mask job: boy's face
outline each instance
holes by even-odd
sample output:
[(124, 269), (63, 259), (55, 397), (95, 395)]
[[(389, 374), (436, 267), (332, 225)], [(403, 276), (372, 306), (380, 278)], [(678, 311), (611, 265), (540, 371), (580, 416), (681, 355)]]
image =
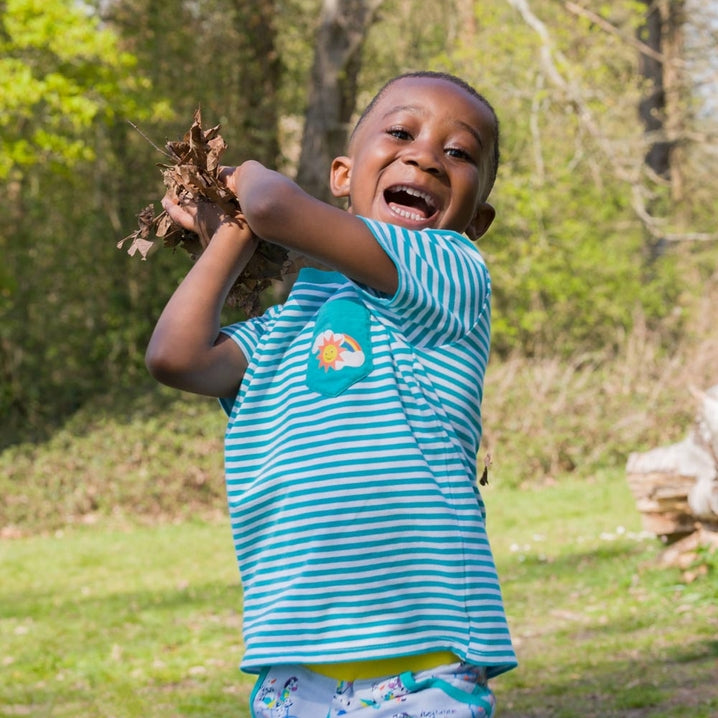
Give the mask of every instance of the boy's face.
[(350, 145), (348, 156), (334, 159), (331, 175), (332, 190), (337, 197), (349, 196), (351, 213), (413, 229), (439, 228), (465, 232), (474, 240), (484, 233), (494, 218), (494, 208), (481, 200), (495, 139), (495, 125), (491, 112), (483, 103), (450, 81), (434, 78), (413, 77), (400, 79), (389, 86), (357, 129)]

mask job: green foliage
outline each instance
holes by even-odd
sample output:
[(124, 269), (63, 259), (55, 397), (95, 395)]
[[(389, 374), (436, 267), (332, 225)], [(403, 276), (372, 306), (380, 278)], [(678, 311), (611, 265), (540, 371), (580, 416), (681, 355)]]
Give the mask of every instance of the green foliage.
[(455, 3), (451, 0), (442, 0), (424, 4), (420, 13), (414, 4), (395, 0), (384, 0), (379, 11), (379, 21), (370, 30), (364, 50), (365, 62), (362, 71), (362, 82), (365, 92), (360, 95), (357, 109), (361, 111), (376, 91), (392, 76), (406, 72), (433, 68), (436, 52), (452, 40), (451, 36), (455, 33)]
[[(502, 124), (502, 163), (492, 199), (497, 209), (496, 223), (479, 243), (492, 271), (494, 299), (493, 348), (503, 357), (517, 351), (530, 356), (570, 356), (586, 352), (617, 351), (638, 315), (660, 330), (667, 345), (673, 342), (681, 327), (684, 286), (676, 253), (669, 253), (649, 266), (644, 230), (633, 208), (634, 183), (627, 176), (639, 178), (643, 152), (635, 109), (639, 98), (634, 47), (588, 22), (565, 24), (565, 10), (555, 3), (537, 2), (531, 7), (548, 29), (549, 38), (543, 38), (506, 4), (476, 7), (476, 30), (461, 38), (455, 51), (439, 58), (448, 69), (472, 81), (495, 106)], [(631, 5), (621, 3), (614, 7), (611, 21), (624, 24), (626, 34), (637, 18)], [(564, 85), (551, 85), (538, 59), (546, 56)], [(480, 47), (482, 61), (478, 67), (476, 47)]]
[[(677, 277), (675, 257), (668, 257), (649, 273), (644, 260), (643, 237), (635, 223), (631, 224), (621, 191), (610, 194), (613, 188), (598, 187), (591, 183), (575, 184), (572, 178), (554, 175), (555, 179), (535, 188), (508, 180), (497, 194), (498, 228), (480, 245), (492, 270), (494, 286), (494, 349), (504, 356), (517, 350), (529, 355), (549, 356), (558, 354), (568, 356), (587, 351), (617, 351), (632, 327), (636, 316), (644, 316), (654, 327), (660, 319), (662, 331), (669, 338), (680, 317), (674, 311), (681, 294), (681, 284)], [(626, 226), (616, 230), (622, 219)]]
[[(6, 0), (0, 20), (0, 86), (2, 93), (0, 120), (0, 180), (9, 176), (13, 170), (46, 163), (68, 166), (94, 159), (96, 150), (91, 129), (96, 120), (109, 121), (116, 115), (128, 114), (144, 118), (152, 114), (141, 107), (140, 96), (148, 97), (149, 85), (147, 79), (137, 72), (136, 58), (120, 49), (117, 36), (103, 27), (77, 3), (70, 0)], [(162, 112), (159, 105), (152, 108), (155, 113)]]
[[(56, 418), (75, 410), (87, 396), (113, 377), (107, 367), (113, 358), (97, 341), (122, 312), (124, 272), (110, 269), (111, 242), (101, 240), (112, 235), (112, 224), (117, 218), (107, 180), (118, 169), (107, 139), (128, 115), (137, 120), (157, 120), (168, 113), (160, 98), (150, 99), (151, 85), (131, 54), (121, 50), (119, 39), (83, 6), (69, 0), (41, 1), (7, 0), (0, 18), (0, 80), (2, 111), (0, 115), (0, 185), (8, 201), (0, 207), (0, 250), (4, 254), (0, 282), (0, 412), (4, 418), (2, 444), (43, 434)], [(146, 326), (124, 327), (124, 334), (146, 334)], [(115, 355), (120, 361), (133, 353), (132, 345)]]
[(218, 403), (206, 398), (180, 396), (146, 381), (143, 393), (121, 395), (115, 390), (105, 398), (99, 398), (75, 413), (71, 420), (45, 444), (22, 443), (11, 447), (0, 454), (0, 486), (4, 499), (0, 522), (4, 526), (32, 526), (53, 529), (92, 517), (120, 515), (148, 520), (171, 517), (208, 516), (223, 508), (224, 500), (222, 465), (222, 436), (225, 419)]
[[(311, 67), (319, 0), (199, 0), (117, 0), (92, 2), (8, 0), (0, 17), (0, 182), (6, 201), (0, 207), (0, 406), (3, 428), (0, 445), (45, 436), (94, 394), (123, 390), (144, 379), (143, 351), (161, 307), (189, 266), (184, 256), (161, 253), (144, 263), (115, 250), (115, 243), (134, 229), (136, 212), (163, 194), (157, 164), (164, 157), (126, 122), (130, 119), (157, 146), (184, 133), (198, 104), (207, 124), (221, 123), (229, 164), (251, 157), (293, 172)], [(665, 347), (678, 342), (715, 267), (716, 250), (706, 243), (682, 248), (670, 244), (654, 263), (647, 262), (647, 239), (634, 211), (631, 177), (640, 185), (644, 147), (635, 110), (641, 90), (635, 78), (635, 48), (623, 38), (633, 38), (646, 5), (628, 0), (592, 8), (618, 28), (614, 34), (548, 0), (535, 0), (529, 6), (547, 26), (553, 60), (569, 89), (552, 86), (541, 63), (541, 39), (509, 3), (442, 2), (422, 4), (385, 0), (365, 45), (358, 106), (392, 73), (423, 68), (456, 72), (475, 84), (494, 104), (502, 121), (503, 161), (492, 199), (498, 210), (497, 222), (479, 243), (494, 276), (494, 355), (563, 356), (618, 353), (638, 319), (659, 335)], [(716, 160), (696, 146), (684, 149), (689, 181), (681, 206), (671, 206), (664, 188), (657, 191), (677, 230), (712, 232)], [(715, 123), (704, 117), (700, 130), (709, 135)]]
[[(138, 65), (148, 76), (156, 93), (169, 99), (173, 112), (171, 117), (142, 126), (144, 131), (160, 146), (168, 139), (180, 138), (191, 123), (194, 110), (201, 106), (206, 126), (221, 123), (222, 134), (230, 149), (225, 161), (237, 164), (248, 156), (274, 166), (279, 160), (278, 129), (279, 109), (277, 95), (282, 77), (284, 61), (277, 51), (277, 25), (280, 19), (274, 0), (249, 1), (207, 0), (192, 3), (185, 0), (114, 0), (100, 4), (103, 20), (119, 34), (123, 48), (137, 58)], [(151, 155), (152, 149), (145, 145), (145, 152)], [(162, 160), (153, 154), (154, 161)]]
[[(128, 3), (102, 4), (110, 16), (102, 22), (85, 7), (70, 2), (8, 3), (3, 41), (10, 59), (26, 63), (33, 86), (16, 95), (3, 138), (12, 148), (7, 156), (27, 159), (26, 172), (17, 163), (2, 184), (8, 201), (0, 207), (0, 385), (1, 445), (45, 436), (93, 394), (123, 390), (147, 376), (142, 356), (152, 327), (169, 295), (189, 266), (185, 257), (163, 252), (144, 264), (115, 249), (116, 242), (136, 227), (136, 214), (150, 201), (160, 199), (163, 189), (156, 163), (164, 157), (126, 121), (133, 121), (156, 145), (181, 136), (189, 126), (196, 106), (203, 105), (207, 124), (228, 119), (226, 139), (235, 150), (273, 163), (278, 156), (274, 96), (276, 53), (271, 53), (271, 4), (211, 2), (200, 7), (185, 3)], [(268, 56), (251, 72), (242, 71), (259, 54)], [(233, 98), (218, 118), (223, 97)], [(26, 118), (37, 116), (44, 119), (40, 126)], [(45, 42), (53, 25), (57, 36)], [(229, 48), (223, 55), (213, 51), (217, 47)]]

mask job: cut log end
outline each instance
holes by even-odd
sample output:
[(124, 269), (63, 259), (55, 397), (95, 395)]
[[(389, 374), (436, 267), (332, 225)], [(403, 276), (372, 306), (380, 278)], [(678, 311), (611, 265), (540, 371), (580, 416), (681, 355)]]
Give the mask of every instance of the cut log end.
[(682, 442), (629, 455), (626, 467), (628, 485), (635, 499), (637, 508), (641, 514), (645, 529), (670, 544), (697, 531), (715, 533), (718, 528), (718, 384), (706, 392), (694, 393), (702, 402), (692, 430)]
[(671, 543), (695, 531), (697, 527), (696, 518), (692, 515), (688, 502), (688, 494), (695, 481), (695, 477), (665, 472), (653, 472), (649, 473), (629, 473), (627, 477), (628, 484), (636, 502), (637, 508), (641, 514), (644, 530), (654, 534), (666, 543)]

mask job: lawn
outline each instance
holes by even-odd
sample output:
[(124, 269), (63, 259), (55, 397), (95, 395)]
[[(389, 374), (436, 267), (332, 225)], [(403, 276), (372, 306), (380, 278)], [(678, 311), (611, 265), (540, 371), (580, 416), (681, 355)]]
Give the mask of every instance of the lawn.
[[(253, 680), (236, 669), (241, 655), (241, 594), (226, 521), (190, 521), (133, 527), (109, 519), (92, 526), (73, 527), (48, 535), (0, 540), (0, 662), (0, 716), (154, 718), (193, 716), (248, 718), (247, 700)], [(521, 666), (494, 681), (501, 718), (676, 717), (707, 718), (718, 714), (718, 573), (715, 555), (703, 555), (697, 560), (709, 570), (696, 578), (659, 565), (660, 543), (641, 532), (640, 520), (620, 471), (590, 480), (567, 479), (537, 490), (507, 488), (494, 476), (485, 491), (490, 529)]]

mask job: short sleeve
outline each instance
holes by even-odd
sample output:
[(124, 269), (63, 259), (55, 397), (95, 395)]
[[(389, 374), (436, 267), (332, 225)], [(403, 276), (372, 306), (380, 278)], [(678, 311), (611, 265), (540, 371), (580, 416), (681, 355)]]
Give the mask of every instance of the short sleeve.
[[(278, 306), (272, 306), (263, 315), (222, 327), (220, 331), (237, 344), (249, 362), (254, 354), (262, 338), (275, 318), (278, 311)], [(230, 416), (236, 397), (219, 398), (220, 404), (228, 416)]]
[(431, 230), (415, 231), (369, 219), (362, 218), (397, 267), (398, 275), (398, 289), (394, 296), (380, 295), (367, 288), (363, 288), (366, 299), (383, 318), (385, 322), (394, 324), (406, 337), (411, 345), (428, 347), (450, 344), (460, 340), (472, 331), (482, 317), (489, 313), (491, 287), (489, 273), (477, 248), (464, 235), (448, 230)]

